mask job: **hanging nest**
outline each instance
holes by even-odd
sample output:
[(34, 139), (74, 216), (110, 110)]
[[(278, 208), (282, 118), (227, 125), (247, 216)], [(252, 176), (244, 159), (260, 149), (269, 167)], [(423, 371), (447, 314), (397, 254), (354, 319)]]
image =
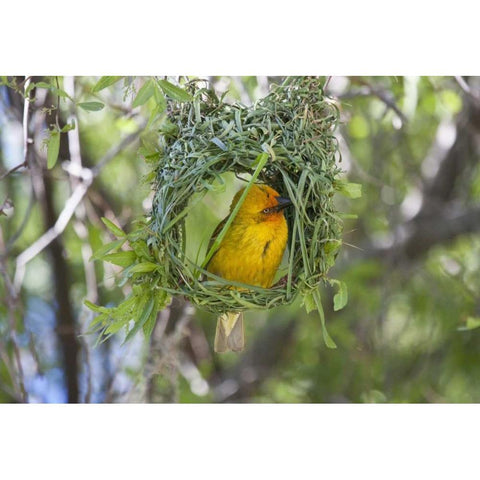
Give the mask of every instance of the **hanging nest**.
[[(306, 298), (307, 309), (321, 308), (313, 295), (333, 264), (341, 244), (342, 222), (334, 207), (333, 198), (335, 191), (343, 189), (344, 184), (339, 180), (338, 145), (334, 134), (339, 118), (338, 110), (334, 103), (324, 96), (321, 79), (308, 77), (288, 78), (282, 85), (274, 86), (271, 93), (250, 107), (226, 104), (212, 89), (198, 87), (199, 82), (188, 83), (185, 88), (192, 96), (192, 100), (184, 102), (168, 101), (168, 120), (162, 128), (161, 147), (155, 169), (153, 205), (148, 225), (150, 234), (147, 244), (157, 253), (157, 261), (162, 267), (160, 289), (171, 295), (181, 295), (203, 309), (219, 314), (224, 312), (271, 308), (292, 303), (299, 294)], [(252, 175), (249, 181), (268, 184), (293, 202), (294, 207), (286, 212), (289, 227), (288, 254), (288, 273), (280, 283), (269, 289), (244, 285), (242, 289), (231, 289), (232, 285), (243, 286), (237, 283), (210, 276), (205, 280), (205, 268), (186, 256), (186, 237), (185, 218), (191, 208), (192, 195), (210, 192), (215, 181), (223, 182), (221, 175), (229, 172), (241, 177)]]

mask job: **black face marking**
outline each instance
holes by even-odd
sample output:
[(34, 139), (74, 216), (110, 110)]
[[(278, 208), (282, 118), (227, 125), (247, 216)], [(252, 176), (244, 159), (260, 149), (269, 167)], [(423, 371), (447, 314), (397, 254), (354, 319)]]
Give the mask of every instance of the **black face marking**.
[(264, 257), (265, 256), (271, 242), (272, 241), (267, 241), (265, 245), (262, 253), (262, 257)]

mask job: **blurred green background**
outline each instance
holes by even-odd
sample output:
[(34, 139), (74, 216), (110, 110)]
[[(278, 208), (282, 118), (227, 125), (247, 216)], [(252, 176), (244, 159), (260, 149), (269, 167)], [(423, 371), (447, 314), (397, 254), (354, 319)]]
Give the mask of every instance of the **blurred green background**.
[[(300, 305), (246, 314), (247, 350), (241, 354), (214, 355), (215, 316), (195, 310), (178, 299), (159, 318), (151, 340), (140, 334), (124, 345), (122, 332), (95, 346), (96, 336), (85, 334), (93, 314), (82, 305), (85, 298), (101, 305), (116, 305), (128, 291), (129, 286), (116, 284), (119, 267), (89, 260), (92, 252), (113, 238), (99, 218), (106, 217), (129, 232), (135, 219), (150, 209), (151, 191), (143, 179), (148, 170), (141, 154), (143, 146), (156, 144), (162, 113), (157, 107), (159, 98), (138, 99), (147, 78), (128, 77), (92, 93), (98, 77), (1, 78), (0, 94), (0, 402), (477, 402), (480, 398), (480, 161), (480, 78), (469, 77), (325, 77), (325, 92), (338, 103), (342, 119), (336, 134), (340, 149), (339, 161), (349, 181), (363, 184), (363, 197), (353, 200), (337, 198), (338, 210), (358, 216), (344, 221), (344, 244), (330, 276), (348, 283), (349, 304), (342, 310), (334, 313), (331, 287), (321, 289), (329, 332), (339, 347), (333, 351), (324, 346), (318, 313), (306, 314)], [(272, 83), (280, 83), (283, 77), (208, 77), (218, 93), (226, 92), (228, 101), (250, 105), (267, 94)], [(188, 217), (189, 248), (195, 253), (199, 243), (207, 241), (214, 226), (226, 213), (235, 185), (232, 177), (232, 190), (206, 199), (212, 210), (199, 209)], [(45, 144), (50, 125), (66, 130), (73, 121), (75, 128), (60, 135), (58, 162), (48, 170)], [(21, 261), (27, 248), (39, 246), (39, 238), (51, 227), (55, 239), (30, 259), (22, 276)], [(72, 201), (93, 172), (96, 177), (76, 206)], [(38, 86), (27, 93), (32, 96), (26, 121), (24, 91), (29, 82)], [(24, 125), (28, 124), (27, 167), (22, 166), (25, 159)]]

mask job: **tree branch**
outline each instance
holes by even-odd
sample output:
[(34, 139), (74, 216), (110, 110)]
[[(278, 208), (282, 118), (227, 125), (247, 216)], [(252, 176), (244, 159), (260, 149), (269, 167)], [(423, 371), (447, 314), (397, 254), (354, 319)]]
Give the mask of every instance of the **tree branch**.
[(407, 123), (408, 119), (402, 111), (395, 102), (393, 95), (389, 92), (382, 89), (378, 87), (374, 87), (364, 81), (361, 82), (362, 86), (359, 88), (353, 89), (339, 96), (340, 100), (362, 96), (376, 96), (379, 100), (385, 104), (387, 108), (393, 110), (403, 123)]
[(131, 143), (138, 137), (145, 127), (144, 122), (136, 131), (128, 135), (117, 145), (108, 151), (95, 167), (91, 169), (81, 168), (80, 170), (74, 166), (67, 166), (69, 173), (83, 179), (83, 182), (79, 184), (66, 202), (63, 209), (54, 225), (49, 229), (29, 247), (16, 258), (16, 270), (14, 280), (14, 286), (18, 292), (21, 287), (25, 272), (25, 266), (29, 262), (42, 251), (54, 240), (61, 235), (72, 217), (77, 207), (81, 202), (93, 181), (100, 172), (103, 167), (127, 146)]
[(27, 89), (31, 82), (31, 77), (26, 77), (23, 83), (24, 85), (24, 98), (23, 121), (23, 149), (24, 157), (23, 162), (19, 164), (7, 171), (0, 175), (0, 180), (13, 173), (21, 168), (28, 166), (28, 161), (29, 145), (31, 144), (31, 140), (28, 133), (29, 121), (29, 114), (30, 98), (27, 94)]
[(461, 88), (467, 95), (471, 96), (472, 99), (477, 102), (480, 102), (480, 92), (474, 91), (462, 76), (455, 76), (455, 78), (457, 82)]

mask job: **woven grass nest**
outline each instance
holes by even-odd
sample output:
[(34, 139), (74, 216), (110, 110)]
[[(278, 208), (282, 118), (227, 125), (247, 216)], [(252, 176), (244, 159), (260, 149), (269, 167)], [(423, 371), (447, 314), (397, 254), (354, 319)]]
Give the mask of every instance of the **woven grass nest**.
[[(292, 303), (299, 294), (308, 299), (326, 277), (341, 244), (342, 222), (333, 204), (333, 194), (341, 188), (338, 147), (334, 133), (339, 118), (337, 106), (322, 93), (324, 80), (308, 77), (293, 77), (272, 88), (271, 93), (250, 107), (237, 104), (228, 104), (210, 88), (201, 88), (199, 82), (191, 82), (184, 86), (194, 100), (183, 102), (169, 101), (167, 119), (162, 130), (160, 157), (155, 167), (154, 196), (149, 224), (150, 236), (148, 244), (156, 248), (159, 263), (165, 266), (161, 289), (169, 294), (183, 296), (200, 308), (219, 314), (224, 312), (271, 308)], [(246, 179), (247, 184), (266, 183), (291, 200), (295, 206), (286, 213), (289, 230), (287, 249), (288, 271), (282, 282), (269, 289), (249, 286), (241, 289), (231, 287), (240, 285), (218, 277), (205, 279), (204, 265), (196, 263), (185, 255), (186, 236), (185, 219), (191, 208), (190, 200), (194, 194), (206, 193), (228, 171)]]

